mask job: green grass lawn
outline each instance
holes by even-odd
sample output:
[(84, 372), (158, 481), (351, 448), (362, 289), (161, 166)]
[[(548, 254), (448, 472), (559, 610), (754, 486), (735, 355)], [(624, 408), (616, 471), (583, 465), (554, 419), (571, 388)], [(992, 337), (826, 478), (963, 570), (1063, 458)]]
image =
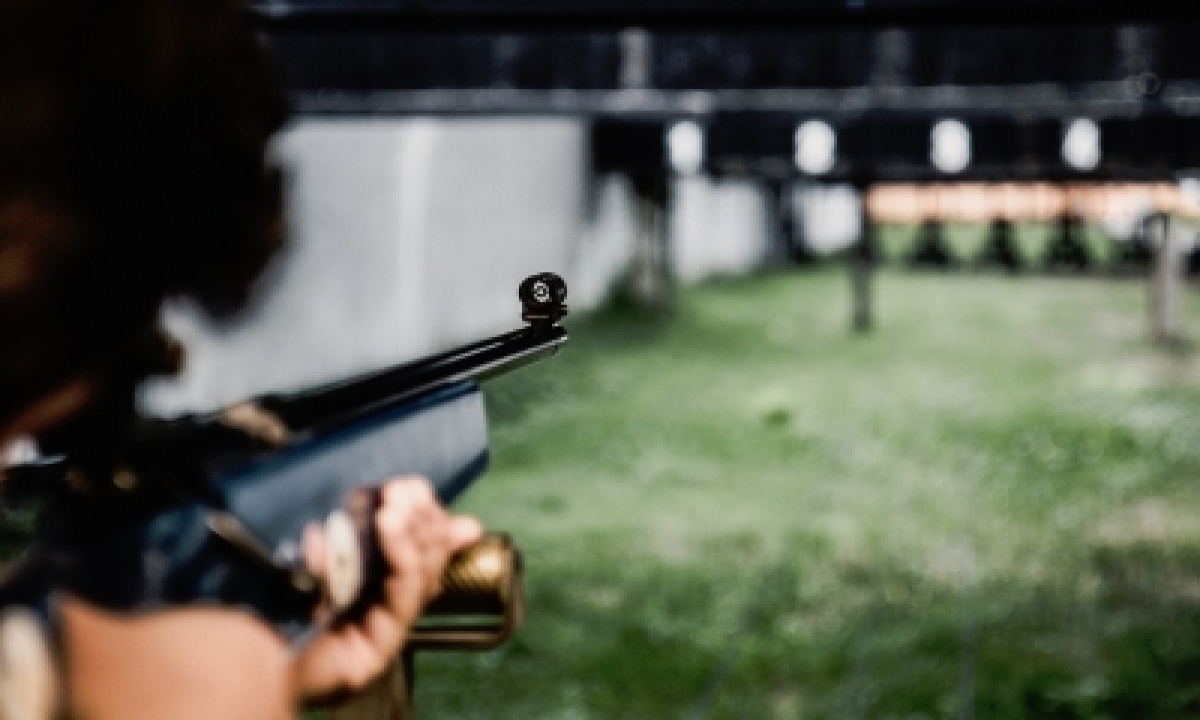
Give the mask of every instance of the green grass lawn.
[(885, 273), (878, 280), (878, 331), (863, 337), (848, 333), (848, 284), (842, 272), (830, 269), (811, 274), (786, 274), (684, 290), (668, 319), (617, 309), (573, 323), (573, 340), (560, 357), (490, 385), (495, 468), (469, 496), (464, 508), (517, 535), (527, 558), (528, 621), (518, 637), (499, 651), (478, 655), (426, 655), (418, 662), (418, 710), (426, 718), (1098, 718), (1197, 717), (1200, 710), (1200, 357), (1154, 350), (1148, 343), (1144, 288), (1139, 282)]

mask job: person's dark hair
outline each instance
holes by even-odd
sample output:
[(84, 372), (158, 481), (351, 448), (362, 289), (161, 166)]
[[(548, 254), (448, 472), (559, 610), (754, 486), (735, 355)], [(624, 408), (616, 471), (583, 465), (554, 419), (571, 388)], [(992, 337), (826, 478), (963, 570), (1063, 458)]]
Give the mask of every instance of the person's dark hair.
[(129, 361), (153, 326), (163, 298), (187, 294), (216, 316), (236, 310), (281, 240), (280, 182), (265, 156), (268, 139), (284, 122), (285, 104), (277, 72), (256, 40), (243, 7), (232, 0), (3, 0), (0, 4), (0, 425), (33, 397), (77, 369)]

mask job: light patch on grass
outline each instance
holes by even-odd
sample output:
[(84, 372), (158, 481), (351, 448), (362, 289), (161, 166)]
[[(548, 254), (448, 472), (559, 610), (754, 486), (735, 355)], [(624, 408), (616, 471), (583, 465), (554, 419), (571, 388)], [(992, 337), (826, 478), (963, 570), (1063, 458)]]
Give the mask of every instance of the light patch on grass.
[(1136, 502), (1128, 507), (1120, 509), (1100, 521), (1095, 533), (1097, 543), (1113, 545), (1124, 543), (1177, 543), (1200, 542), (1200, 518), (1191, 507), (1168, 503), (1163, 497), (1151, 497)]

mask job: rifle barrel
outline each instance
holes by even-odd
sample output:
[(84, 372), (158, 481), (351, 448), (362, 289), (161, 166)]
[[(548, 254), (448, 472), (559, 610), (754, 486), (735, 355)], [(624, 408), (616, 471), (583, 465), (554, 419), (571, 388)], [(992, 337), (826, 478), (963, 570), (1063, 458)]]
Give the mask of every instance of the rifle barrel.
[(568, 338), (568, 332), (559, 325), (527, 327), (425, 358), (320, 387), (292, 393), (270, 395), (259, 399), (259, 404), (275, 414), (292, 430), (315, 430), (425, 394), (462, 381), (481, 381), (505, 373), (554, 354)]

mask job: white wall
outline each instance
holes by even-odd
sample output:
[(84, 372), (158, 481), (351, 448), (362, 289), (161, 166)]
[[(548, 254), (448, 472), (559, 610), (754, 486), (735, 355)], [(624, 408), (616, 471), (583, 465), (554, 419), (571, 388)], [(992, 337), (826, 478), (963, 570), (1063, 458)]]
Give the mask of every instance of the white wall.
[(230, 328), (215, 327), (187, 304), (168, 308), (167, 325), (188, 347), (186, 370), (177, 382), (155, 389), (154, 406), (165, 413), (222, 404), (255, 392), (311, 383), (378, 364), (390, 357), (415, 354), (424, 347), (419, 287), (410, 281), (423, 248), (413, 229), (420, 226), (422, 188), (403, 169), (428, 166), (435, 134), (428, 124), (417, 123), (402, 127), (390, 122), (300, 124), (279, 139), (278, 152), (287, 170), (289, 251), (277, 260), (244, 322)]
[[(218, 328), (185, 303), (168, 308), (166, 322), (189, 349), (188, 365), (181, 378), (149, 388), (144, 400), (147, 410), (167, 414), (214, 408), (258, 393), (307, 386), (408, 359), (521, 325), (516, 286), (528, 274), (551, 269), (567, 277), (574, 313), (598, 305), (627, 271), (635, 235), (635, 200), (629, 183), (621, 177), (588, 178), (585, 124), (564, 120), (312, 120), (296, 123), (278, 139), (277, 151), (289, 177), (287, 199), (290, 247), (273, 268), (241, 324)], [(676, 186), (669, 229), (676, 274), (686, 283), (714, 275), (744, 273), (760, 264), (770, 249), (769, 201), (763, 188), (755, 183), (688, 179)]]
[(759, 266), (770, 254), (775, 230), (769, 217), (770, 199), (762, 183), (743, 180), (728, 180), (716, 182), (706, 177), (679, 178), (674, 184), (669, 230), (672, 259), (676, 276), (685, 283), (696, 282), (712, 276), (742, 274)]
[(147, 407), (164, 414), (215, 407), (255, 393), (308, 385), (425, 354), (435, 349), (521, 325), (516, 288), (526, 275), (545, 270), (567, 273), (583, 223), (585, 136), (582, 124), (570, 121), (353, 121), (301, 121), (279, 139), (278, 153), (288, 171), (289, 251), (279, 259), (244, 323), (218, 329), (187, 305), (169, 308), (166, 321), (190, 350), (187, 368), (179, 380), (149, 389)]
[(857, 240), (861, 230), (861, 197), (851, 186), (810, 186), (797, 189), (793, 198), (802, 236), (816, 253), (826, 253), (845, 248)]

